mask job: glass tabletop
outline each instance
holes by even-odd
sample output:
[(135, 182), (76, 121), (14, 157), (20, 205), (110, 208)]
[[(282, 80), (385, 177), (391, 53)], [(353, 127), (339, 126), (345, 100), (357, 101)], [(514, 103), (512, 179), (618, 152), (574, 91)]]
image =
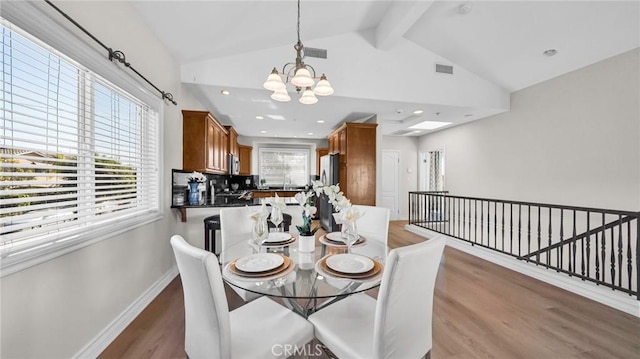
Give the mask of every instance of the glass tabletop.
[[(297, 235), (292, 236), (297, 239), (292, 244), (281, 246), (265, 246), (254, 243), (248, 240), (241, 240), (236, 244), (222, 251), (219, 258), (222, 268), (223, 279), (230, 285), (252, 292), (269, 296), (293, 299), (305, 299), (334, 298), (364, 291), (379, 286), (384, 268), (384, 262), (388, 249), (381, 241), (367, 238), (361, 243), (354, 244), (351, 249), (351, 254), (359, 255), (370, 258), (376, 263), (375, 274), (370, 276), (354, 274), (354, 276), (363, 278), (349, 278), (349, 274), (331, 272), (331, 268), (327, 268), (326, 259), (333, 255), (347, 253), (346, 246), (336, 244), (326, 240), (323, 236), (316, 236), (314, 252), (303, 252), (299, 250)], [(236, 260), (241, 259), (246, 260), (246, 257), (257, 253), (273, 253), (282, 255), (291, 261), (292, 268), (272, 275), (265, 271), (266, 276), (245, 277), (235, 268)]]

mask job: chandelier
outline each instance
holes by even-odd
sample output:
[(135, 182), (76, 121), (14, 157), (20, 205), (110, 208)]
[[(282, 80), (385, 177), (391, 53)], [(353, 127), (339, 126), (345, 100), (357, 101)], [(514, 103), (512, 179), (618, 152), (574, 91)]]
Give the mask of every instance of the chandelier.
[(313, 89), (310, 88), (314, 85), (316, 78), (315, 68), (303, 62), (304, 46), (300, 39), (300, 0), (298, 0), (297, 17), (297, 42), (294, 46), (296, 53), (296, 61), (288, 63), (283, 66), (282, 72), (278, 72), (275, 66), (263, 85), (265, 89), (273, 91), (271, 98), (276, 101), (287, 102), (291, 100), (286, 88), (286, 83), (291, 83), (295, 88), (298, 93), (302, 92), (298, 102), (305, 104), (314, 104), (318, 102), (316, 95), (321, 96), (328, 96), (334, 93), (334, 90), (323, 73), (318, 82)]

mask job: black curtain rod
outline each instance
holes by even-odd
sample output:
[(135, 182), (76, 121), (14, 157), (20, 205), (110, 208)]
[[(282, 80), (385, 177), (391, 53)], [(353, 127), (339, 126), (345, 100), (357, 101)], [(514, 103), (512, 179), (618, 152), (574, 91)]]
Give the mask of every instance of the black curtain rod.
[(161, 90), (151, 82), (127, 62), (126, 61), (125, 55), (122, 51), (114, 50), (103, 43), (72, 18), (48, 0), (44, 1), (52, 7), (64, 17), (77, 27), (88, 36), (106, 50), (108, 51), (108, 59), (113, 62), (115, 60), (119, 62), (132, 71), (145, 81), (161, 94), (163, 100), (165, 99), (177, 106), (177, 103), (174, 99), (172, 94)]

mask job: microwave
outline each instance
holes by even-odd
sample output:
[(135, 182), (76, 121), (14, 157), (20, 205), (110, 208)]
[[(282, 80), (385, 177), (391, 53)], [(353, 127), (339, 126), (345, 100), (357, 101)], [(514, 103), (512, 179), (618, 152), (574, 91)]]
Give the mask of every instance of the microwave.
[(233, 154), (229, 154), (229, 158), (228, 173), (231, 175), (238, 175), (240, 167), (239, 166), (239, 158)]

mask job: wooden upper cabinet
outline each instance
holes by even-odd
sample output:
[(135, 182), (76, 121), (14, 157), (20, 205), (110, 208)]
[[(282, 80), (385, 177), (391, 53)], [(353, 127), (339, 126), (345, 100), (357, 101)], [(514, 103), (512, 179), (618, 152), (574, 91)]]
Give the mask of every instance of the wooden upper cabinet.
[(226, 129), (207, 111), (197, 111), (183, 110), (183, 169), (189, 171), (194, 171), (223, 174), (227, 172), (227, 140), (228, 134)]
[(228, 152), (232, 154), (237, 157), (239, 157), (239, 152), (238, 135), (234, 128), (231, 126), (225, 126), (226, 129), (229, 135), (228, 138)]
[(339, 180), (341, 189), (345, 195), (353, 204), (368, 205), (375, 205), (376, 189), (376, 130), (377, 124), (359, 123), (353, 123), (347, 122), (337, 129), (329, 136), (330, 149), (331, 153), (340, 152)]
[(251, 168), (252, 162), (251, 164), (252, 156), (252, 146), (238, 145), (239, 157), (240, 164), (239, 175), (251, 175), (252, 167)]

